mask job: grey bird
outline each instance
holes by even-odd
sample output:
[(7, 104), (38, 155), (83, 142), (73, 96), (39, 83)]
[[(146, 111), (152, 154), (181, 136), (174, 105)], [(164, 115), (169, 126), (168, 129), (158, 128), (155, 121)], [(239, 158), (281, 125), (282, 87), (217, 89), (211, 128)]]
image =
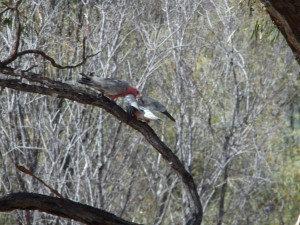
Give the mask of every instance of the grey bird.
[(164, 105), (158, 101), (154, 99), (147, 96), (139, 96), (136, 98), (132, 95), (127, 95), (124, 97), (127, 113), (127, 123), (128, 123), (133, 115), (134, 115), (139, 119), (144, 121), (148, 123), (151, 120), (161, 120), (160, 118), (154, 115), (152, 111), (158, 111), (168, 116), (171, 120), (175, 122), (175, 120), (167, 111)]
[(135, 97), (139, 95), (139, 91), (137, 89), (126, 82), (115, 78), (106, 78), (94, 77), (86, 75), (82, 73), (80, 73), (83, 77), (79, 80), (78, 81), (79, 83), (87, 85), (99, 91), (107, 96), (112, 99), (118, 98), (119, 97), (123, 97), (128, 94), (132, 94)]
[(148, 108), (138, 104), (137, 99), (131, 94), (127, 94), (129, 95), (124, 96), (124, 100), (126, 108), (127, 114), (127, 123), (129, 123), (129, 122), (133, 115), (134, 115), (139, 119), (144, 121), (148, 123), (151, 120), (161, 120), (161, 119), (155, 116)]
[(150, 97), (146, 96), (139, 96), (138, 99), (138, 104), (143, 106), (148, 109), (152, 111), (156, 111), (160, 112), (164, 114), (168, 117), (174, 122), (175, 122), (175, 120), (168, 112), (165, 106), (160, 102)]

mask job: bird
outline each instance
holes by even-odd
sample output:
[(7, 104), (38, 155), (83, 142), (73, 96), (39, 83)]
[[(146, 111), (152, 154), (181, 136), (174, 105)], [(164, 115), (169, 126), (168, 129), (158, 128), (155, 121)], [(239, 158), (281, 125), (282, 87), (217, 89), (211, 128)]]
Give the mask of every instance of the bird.
[(138, 96), (136, 99), (133, 95), (129, 94), (124, 97), (126, 107), (127, 115), (127, 122), (128, 124), (130, 120), (133, 115), (134, 115), (140, 120), (142, 120), (148, 123), (152, 120), (161, 120), (160, 118), (155, 115), (154, 115), (152, 111), (157, 111), (161, 112), (166, 115), (173, 121), (175, 122), (175, 120), (167, 111), (164, 105), (158, 101), (154, 99), (147, 96)]
[(124, 96), (124, 100), (126, 108), (127, 113), (127, 125), (134, 114), (138, 119), (139, 119), (144, 121), (148, 123), (151, 121), (149, 120), (161, 120), (161, 119), (157, 117), (147, 108), (139, 104), (138, 103), (136, 97), (131, 94), (129, 94)]
[(139, 111), (135, 111), (135, 114), (134, 115), (140, 120), (144, 121), (148, 123), (152, 120), (158, 120), (162, 121), (163, 120), (155, 115), (156, 114), (151, 113), (153, 112), (146, 107), (140, 106), (139, 105), (140, 109)]
[(160, 102), (150, 97), (146, 96), (138, 96), (138, 104), (143, 106), (143, 107), (147, 108), (152, 111), (156, 111), (160, 112), (164, 114), (170, 119), (174, 122), (176, 122), (174, 118), (170, 115), (165, 106)]
[(78, 80), (79, 83), (87, 85), (99, 91), (103, 94), (107, 96), (112, 100), (119, 97), (123, 97), (126, 95), (131, 94), (136, 97), (140, 94), (139, 90), (128, 83), (124, 81), (120, 80), (116, 78), (106, 78), (94, 77), (83, 74), (85, 73), (81, 73), (79, 74), (83, 76), (80, 80)]

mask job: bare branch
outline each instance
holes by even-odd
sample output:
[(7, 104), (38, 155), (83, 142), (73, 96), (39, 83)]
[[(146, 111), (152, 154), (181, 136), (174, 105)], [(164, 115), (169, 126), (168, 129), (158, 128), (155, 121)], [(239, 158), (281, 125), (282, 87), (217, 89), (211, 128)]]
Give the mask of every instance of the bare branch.
[(19, 16), (18, 6), (21, 1), (22, 0), (17, 0), (19, 1), (16, 1), (14, 6), (13, 7), (15, 20), (16, 26), (15, 37), (15, 41), (12, 48), (11, 52), (8, 58), (1, 62), (0, 61), (0, 65), (6, 65), (10, 63), (15, 60), (18, 56), (17, 54), (18, 52), (20, 38), (21, 32), (21, 26)]
[(28, 72), (34, 68), (38, 66), (36, 65), (34, 65), (25, 70), (22, 71), (24, 72)]
[(300, 223), (300, 216), (299, 214), (297, 221), (295, 225), (299, 225)]
[(85, 35), (83, 39), (83, 54), (82, 56), (84, 61), (86, 59), (86, 55), (85, 57), (86, 53), (86, 40), (88, 35), (89, 29), (89, 23), (88, 16), (86, 16), (86, 22), (87, 22)]
[(43, 184), (46, 187), (53, 193), (65, 201), (67, 201), (60, 193), (52, 188), (48, 185), (42, 180), (36, 176), (27, 169), (26, 168), (15, 163), (16, 168), (24, 173), (29, 175), (33, 177)]
[(7, 7), (1, 11), (0, 14), (1, 15), (8, 10), (14, 9), (11, 7)]
[(85, 224), (103, 224), (126, 225), (136, 225), (136, 223), (129, 222), (122, 219), (113, 214), (103, 210), (69, 200), (65, 201), (60, 198), (52, 197), (44, 195), (31, 193), (13, 193), (0, 198), (0, 212), (6, 212), (11, 211), (16, 209), (27, 210), (37, 210), (58, 216), (75, 220), (81, 222)]
[[(71, 68), (75, 68), (84, 64), (88, 58), (92, 57), (100, 53), (101, 51), (96, 52), (95, 54), (89, 55), (85, 57), (85, 53), (83, 53), (83, 59), (80, 63), (73, 65), (65, 66), (59, 65), (61, 64), (56, 63), (54, 59), (46, 54), (44, 51), (35, 49), (28, 49), (30, 50), (25, 50), (18, 53), (17, 52), (17, 57), (27, 54), (36, 54), (40, 55), (47, 60), (51, 62), (52, 66), (56, 67), (57, 68), (64, 69)], [(84, 51), (82, 52), (85, 52), (85, 42), (86, 38), (84, 38), (83, 45)], [(7, 65), (9, 63), (5, 64), (3, 62), (5, 61), (2, 62), (3, 65)]]

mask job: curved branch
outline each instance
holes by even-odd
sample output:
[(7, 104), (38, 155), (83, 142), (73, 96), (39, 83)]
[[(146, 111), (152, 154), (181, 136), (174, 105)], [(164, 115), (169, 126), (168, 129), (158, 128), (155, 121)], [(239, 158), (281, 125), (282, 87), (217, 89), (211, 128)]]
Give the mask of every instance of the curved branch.
[[(46, 54), (44, 51), (35, 49), (31, 49), (22, 51), (18, 53), (17, 52), (17, 57), (27, 54), (37, 54), (41, 56), (45, 59), (51, 62), (52, 66), (53, 66), (60, 69), (75, 68), (84, 64), (88, 58), (92, 57), (100, 53), (101, 51), (96, 52), (96, 53), (91, 55), (85, 56), (85, 48), (86, 36), (83, 41), (83, 59), (80, 63), (73, 65), (65, 66), (59, 65), (61, 64), (56, 63), (54, 59)], [(4, 64), (5, 61), (1, 62), (3, 63), (3, 65), (7, 65), (8, 63)]]
[[(109, 113), (116, 117), (119, 120), (126, 123), (127, 119), (125, 111), (113, 101), (103, 96), (99, 98), (97, 94), (86, 91), (78, 85), (71, 85), (49, 79), (41, 76), (41, 75), (28, 72), (24, 73), (25, 72), (16, 73), (16, 75), (12, 69), (2, 68), (0, 66), (0, 73), (2, 73), (16, 76), (20, 76), (28, 80), (38, 82), (52, 88), (13, 82), (6, 80), (0, 79), (0, 86), (27, 92), (43, 94), (44, 95), (49, 95), (60, 98), (66, 98), (84, 104), (94, 105), (104, 109)], [(171, 149), (162, 142), (152, 128), (145, 123), (134, 118), (127, 124), (142, 134), (146, 139), (163, 157), (171, 166), (175, 171), (183, 183), (189, 200), (190, 205), (189, 206), (194, 215), (190, 215), (193, 224), (196, 225), (201, 223), (203, 214), (200, 199), (193, 178), (190, 173), (188, 173), (178, 158), (172, 151)], [(24, 74), (31, 75), (28, 77)]]
[(279, 13), (272, 5), (269, 1), (261, 0), (269, 14), (274, 18), (281, 24), (284, 29), (285, 33), (290, 44), (300, 53), (300, 45), (297, 40), (292, 30), (284, 16)]
[(122, 219), (113, 214), (106, 211), (83, 204), (71, 201), (71, 200), (64, 201), (60, 198), (52, 197), (44, 195), (32, 193), (13, 193), (0, 198), (0, 212), (6, 212), (11, 211), (16, 209), (25, 210), (37, 210), (48, 213), (53, 215), (71, 219), (81, 222), (85, 224), (100, 224), (107, 225), (105, 224), (122, 225), (138, 225), (135, 223), (130, 222)]

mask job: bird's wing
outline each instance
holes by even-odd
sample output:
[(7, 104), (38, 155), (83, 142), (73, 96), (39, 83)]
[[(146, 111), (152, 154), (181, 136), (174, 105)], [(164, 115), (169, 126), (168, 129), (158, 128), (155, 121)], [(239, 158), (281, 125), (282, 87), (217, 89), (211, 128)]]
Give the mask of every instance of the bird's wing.
[(114, 78), (109, 78), (91, 77), (86, 75), (82, 73), (80, 74), (83, 76), (78, 82), (92, 87), (100, 91), (105, 93), (107, 95), (118, 95), (124, 93), (130, 86), (127, 82)]
[(121, 94), (125, 92), (127, 88), (131, 87), (130, 86), (127, 82), (114, 78), (106, 78), (92, 77), (92, 81), (94, 84), (96, 86), (103, 90), (106, 95), (117, 95)]
[(142, 118), (145, 118), (151, 120), (161, 120), (161, 119), (153, 114), (151, 110), (150, 111), (147, 107), (141, 106), (139, 106), (141, 114), (140, 112), (140, 114)]
[(78, 80), (79, 83), (91, 86), (93, 85), (91, 78), (91, 77), (88, 76), (83, 73), (79, 73), (83, 76), (80, 80)]
[(157, 111), (161, 112), (166, 111), (166, 109), (164, 105), (160, 102), (150, 97), (146, 96), (142, 96), (140, 97), (143, 105), (149, 109), (153, 111)]
[(152, 111), (158, 111), (164, 114), (170, 118), (171, 120), (175, 122), (175, 120), (168, 112), (165, 106), (160, 102), (150, 97), (146, 96), (141, 96), (140, 99), (141, 104), (145, 107)]

